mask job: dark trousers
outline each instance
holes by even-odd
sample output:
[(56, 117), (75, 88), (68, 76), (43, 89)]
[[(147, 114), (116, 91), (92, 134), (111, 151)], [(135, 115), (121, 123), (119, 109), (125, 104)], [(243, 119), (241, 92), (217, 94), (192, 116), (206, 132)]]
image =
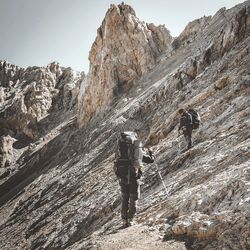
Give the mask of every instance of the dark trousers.
[(188, 148), (191, 148), (192, 146), (192, 127), (190, 126), (186, 126), (188, 127), (183, 128), (183, 133), (186, 140), (188, 144)]
[(138, 199), (138, 187), (137, 180), (131, 177), (129, 185), (127, 179), (122, 179), (120, 182), (122, 199), (121, 214), (122, 219), (127, 220), (127, 219), (131, 219), (132, 220), (136, 212), (136, 202)]

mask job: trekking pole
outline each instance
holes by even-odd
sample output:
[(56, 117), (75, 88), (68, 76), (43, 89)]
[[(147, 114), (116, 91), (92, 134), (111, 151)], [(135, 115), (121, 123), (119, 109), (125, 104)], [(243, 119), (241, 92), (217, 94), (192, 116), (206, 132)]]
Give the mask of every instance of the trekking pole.
[(158, 166), (156, 163), (154, 165), (156, 166), (159, 176), (162, 182), (164, 188), (167, 196), (169, 196), (169, 194), (167, 190), (166, 186), (163, 179)]
[(140, 200), (141, 196), (141, 192), (140, 183), (138, 181), (138, 200)]
[(138, 185), (138, 200), (140, 200), (141, 196), (141, 185), (144, 184), (141, 180), (139, 180), (137, 181)]
[(181, 152), (181, 142), (180, 137), (177, 138), (178, 144), (178, 154), (182, 153)]

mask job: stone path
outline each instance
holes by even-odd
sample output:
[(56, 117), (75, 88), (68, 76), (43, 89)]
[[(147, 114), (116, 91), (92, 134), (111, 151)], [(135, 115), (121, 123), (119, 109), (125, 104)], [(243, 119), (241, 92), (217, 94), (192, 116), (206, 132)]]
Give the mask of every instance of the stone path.
[(179, 242), (173, 241), (163, 242), (161, 236), (152, 228), (142, 225), (134, 225), (128, 228), (118, 230), (114, 233), (101, 237), (96, 242), (96, 249), (105, 250), (150, 250), (152, 249), (157, 250), (161, 250), (165, 249), (170, 250), (186, 250), (184, 242)]

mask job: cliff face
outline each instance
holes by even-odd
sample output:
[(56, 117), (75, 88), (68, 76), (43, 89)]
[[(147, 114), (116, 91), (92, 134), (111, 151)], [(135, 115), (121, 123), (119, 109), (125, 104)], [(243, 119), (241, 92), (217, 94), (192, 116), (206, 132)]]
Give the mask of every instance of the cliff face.
[[(115, 249), (131, 248), (152, 249), (153, 245), (161, 249), (248, 249), (250, 232), (250, 216), (249, 212), (250, 120), (249, 97), (250, 93), (250, 47), (250, 3), (247, 1), (229, 10), (221, 9), (212, 17), (204, 17), (189, 24), (181, 35), (173, 41), (172, 48), (162, 49), (167, 44), (154, 42), (158, 52), (153, 55), (158, 56), (147, 69), (145, 61), (130, 57), (123, 72), (127, 72), (122, 91), (117, 94), (113, 92), (120, 82), (115, 80), (101, 85), (100, 79), (104, 79), (104, 72), (110, 73), (114, 66), (121, 67), (120, 61), (125, 60), (126, 56), (122, 53), (115, 54), (114, 50), (109, 53), (104, 65), (97, 64), (101, 46), (95, 43), (104, 43), (104, 31), (98, 31), (98, 36), (90, 52), (90, 70), (82, 92), (79, 96), (79, 111), (74, 110), (68, 115), (63, 109), (63, 115), (56, 111), (36, 124), (43, 132), (31, 143), (14, 135), (1, 141), (7, 150), (1, 149), (6, 158), (10, 152), (16, 157), (14, 163), (10, 163), (6, 160), (5, 172), (0, 177), (0, 223), (1, 249)], [(143, 181), (136, 219), (136, 225), (120, 231), (120, 190), (113, 171), (114, 152), (116, 148), (117, 137), (122, 129), (139, 131), (139, 135), (146, 144), (151, 146), (156, 156), (156, 163), (145, 166)], [(178, 108), (194, 106), (201, 115), (202, 123), (200, 129), (194, 133), (194, 147), (184, 152), (185, 145), (184, 138), (177, 136)], [(136, 18), (130, 6), (111, 6), (101, 27), (108, 27), (106, 35), (112, 27), (104, 25), (109, 18), (119, 16), (122, 12), (125, 17)], [(129, 74), (132, 63), (142, 71), (135, 78), (133, 73)], [(117, 46), (121, 52), (123, 47), (116, 45), (114, 38), (105, 43), (105, 48)], [(167, 194), (157, 173), (157, 165), (160, 171), (167, 188)], [(129, 31), (121, 41), (127, 41), (134, 36)], [(141, 52), (140, 57), (150, 58), (151, 53)], [(6, 83), (3, 84), (5, 101), (8, 94)], [(106, 106), (105, 113), (97, 110), (102, 105)], [(97, 63), (96, 74), (93, 74), (93, 62)], [(147, 30), (155, 30), (154, 26), (146, 24)], [(116, 60), (116, 64), (112, 63), (111, 57)], [(144, 44), (144, 36), (139, 39)], [(126, 89), (131, 80), (133, 84)], [(83, 126), (79, 130), (78, 123)]]
[(101, 26), (97, 32), (97, 36), (93, 44), (89, 54), (90, 68), (86, 82), (82, 83), (79, 107), (79, 113), (78, 117), (79, 125), (82, 126), (97, 112), (103, 109), (111, 103), (114, 97), (129, 90), (137, 79), (149, 71), (156, 63), (157, 56), (170, 49), (172, 38), (168, 30), (162, 25), (157, 27), (153, 24), (147, 24), (141, 21), (137, 18), (134, 10), (128, 5), (122, 4), (120, 5), (111, 5), (105, 17)]
[(80, 84), (83, 79), (84, 75), (74, 71), (70, 68), (61, 68), (58, 63), (52, 63), (45, 67), (29, 67), (26, 69), (18, 67), (5, 61), (0, 61), (0, 80), (1, 84), (0, 91), (0, 122), (1, 128), (0, 135), (6, 134), (23, 134), (33, 139), (37, 137), (38, 132), (36, 128), (37, 122), (45, 117), (49, 114), (50, 109), (60, 109), (69, 110), (76, 107)]
[[(84, 78), (84, 73), (74, 71), (70, 68), (62, 68), (55, 62), (50, 64), (46, 67), (29, 67), (25, 69), (9, 63), (5, 61), (0, 61), (0, 150), (1, 168), (0, 175), (5, 176), (16, 170), (14, 166), (16, 160), (22, 155), (23, 151), (27, 150), (26, 146), (32, 142), (38, 141), (43, 137), (50, 125), (50, 119), (55, 120), (59, 125), (64, 119), (57, 116), (64, 111), (65, 117), (74, 115), (77, 109), (77, 103), (80, 85)], [(32, 143), (28, 146), (31, 147)]]

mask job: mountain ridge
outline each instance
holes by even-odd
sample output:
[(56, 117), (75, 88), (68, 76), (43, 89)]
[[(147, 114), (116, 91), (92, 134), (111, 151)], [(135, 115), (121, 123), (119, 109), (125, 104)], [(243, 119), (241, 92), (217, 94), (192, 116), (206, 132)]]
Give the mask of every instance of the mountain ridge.
[[(63, 105), (60, 100), (63, 95), (55, 95), (57, 109), (48, 109), (48, 115), (36, 124), (43, 133), (31, 143), (16, 136), (15, 131), (8, 132), (9, 136), (19, 141), (13, 142), (14, 159), (10, 166), (4, 166), (0, 187), (1, 222), (0, 227), (1, 249), (8, 249), (18, 247), (22, 249), (103, 249), (110, 246), (121, 250), (125, 243), (121, 239), (127, 237), (133, 232), (144, 239), (149, 238), (149, 244), (159, 243), (159, 249), (247, 249), (249, 234), (249, 153), (249, 90), (250, 74), (249, 41), (250, 25), (249, 12), (250, 8), (249, 0), (229, 10), (222, 9), (204, 23), (203, 29), (196, 32), (186, 32), (174, 40), (170, 48), (158, 56), (153, 67), (134, 81), (128, 89), (112, 97), (103, 110), (98, 109), (98, 105), (92, 109), (90, 118), (81, 123), (78, 116), (83, 107), (80, 93), (79, 76), (74, 88), (79, 95), (73, 95), (73, 109), (68, 111), (70, 101)], [(112, 166), (117, 137), (123, 129), (136, 130), (146, 144), (152, 146), (156, 156), (156, 162), (166, 184), (169, 195), (165, 194), (155, 165), (145, 165), (141, 198), (138, 205), (137, 224), (123, 232), (116, 232), (120, 224), (120, 197), (119, 188)], [(194, 148), (182, 153), (178, 150), (186, 146), (182, 137), (178, 138), (176, 128), (178, 121), (177, 112), (180, 107), (186, 107), (190, 105), (195, 106), (201, 115), (202, 121), (201, 127), (194, 135)], [(93, 87), (99, 88), (98, 82), (92, 81)], [(9, 139), (7, 154), (11, 151)], [(41, 78), (34, 74), (40, 84)], [(69, 84), (67, 79), (62, 86)]]

